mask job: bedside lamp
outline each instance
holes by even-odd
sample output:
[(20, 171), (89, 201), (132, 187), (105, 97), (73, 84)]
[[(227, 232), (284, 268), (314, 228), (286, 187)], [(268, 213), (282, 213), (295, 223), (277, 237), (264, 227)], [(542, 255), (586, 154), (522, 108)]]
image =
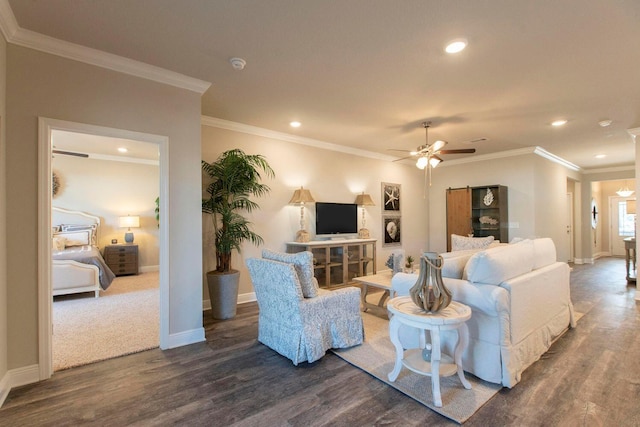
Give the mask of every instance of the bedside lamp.
[(127, 216), (119, 217), (119, 227), (124, 228), (128, 228), (128, 230), (125, 234), (125, 243), (132, 243), (134, 240), (134, 236), (132, 232), (131, 233), (131, 228), (140, 228), (139, 216), (133, 216), (129, 215)]
[(365, 216), (365, 206), (376, 206), (371, 197), (371, 196), (362, 192), (363, 193), (356, 196), (355, 204), (362, 207), (362, 227), (358, 233), (358, 237), (364, 239), (369, 238), (370, 236), (369, 230), (365, 228), (366, 223)]
[(300, 230), (296, 234), (296, 242), (308, 242), (310, 239), (310, 234), (305, 230), (304, 215), (304, 203), (314, 203), (315, 201), (309, 190), (305, 189), (301, 185), (301, 189), (295, 190), (289, 204), (300, 204)]

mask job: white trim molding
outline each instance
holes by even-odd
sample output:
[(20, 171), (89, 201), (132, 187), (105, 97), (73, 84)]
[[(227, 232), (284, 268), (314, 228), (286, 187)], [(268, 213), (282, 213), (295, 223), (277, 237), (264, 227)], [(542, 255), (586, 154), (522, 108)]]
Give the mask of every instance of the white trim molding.
[(310, 138), (301, 137), (299, 136), (235, 122), (203, 115), (201, 118), (201, 125), (229, 130), (283, 141), (339, 152), (375, 159), (387, 161), (392, 161), (397, 159), (397, 157), (385, 155), (369, 151), (327, 142)]
[(205, 332), (203, 327), (174, 334), (170, 334), (165, 345), (162, 350), (174, 348), (205, 341)]
[(0, 406), (1, 408), (12, 388), (20, 387), (21, 386), (38, 382), (40, 379), (40, 367), (37, 365), (31, 365), (8, 371), (0, 381)]
[[(365, 150), (340, 145), (314, 139), (299, 136), (235, 122), (203, 115), (201, 118), (201, 125), (206, 126), (229, 130), (248, 134), (280, 140), (327, 150), (333, 151), (386, 161), (392, 161), (397, 160), (397, 157), (382, 154)], [(549, 160), (575, 171), (581, 171), (580, 167), (560, 157), (553, 154), (538, 146), (505, 151), (483, 155), (473, 156), (455, 160), (449, 160), (440, 167), (452, 166), (462, 164), (516, 156), (528, 154), (535, 154)]]
[(8, 43), (32, 49), (119, 72), (203, 94), (210, 87), (212, 83), (138, 61), (51, 37), (29, 30), (21, 28), (16, 20), (8, 0), (0, 0), (0, 29)]
[[(249, 293), (239, 294), (238, 296), (237, 303), (238, 305), (257, 301), (256, 297), (255, 292), (251, 292)], [(210, 299), (205, 299), (207, 300), (203, 300), (202, 304), (203, 308), (203, 311), (210, 310), (211, 308)]]

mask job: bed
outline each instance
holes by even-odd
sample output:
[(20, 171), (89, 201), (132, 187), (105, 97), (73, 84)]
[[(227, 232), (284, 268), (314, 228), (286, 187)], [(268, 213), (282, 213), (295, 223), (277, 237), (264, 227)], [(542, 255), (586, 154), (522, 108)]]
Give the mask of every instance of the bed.
[(100, 290), (105, 290), (109, 287), (115, 276), (106, 264), (98, 248), (98, 237), (100, 225), (100, 218), (86, 213), (53, 207), (52, 212), (52, 284), (53, 296), (87, 292), (94, 292), (96, 298), (99, 297)]

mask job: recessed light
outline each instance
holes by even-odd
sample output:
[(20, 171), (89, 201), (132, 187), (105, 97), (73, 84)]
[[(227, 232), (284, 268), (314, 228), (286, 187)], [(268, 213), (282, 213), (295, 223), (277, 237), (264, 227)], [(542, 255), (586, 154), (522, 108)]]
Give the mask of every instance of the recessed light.
[(445, 50), (448, 53), (457, 53), (465, 49), (467, 45), (467, 40), (463, 38), (459, 38), (451, 41), (446, 45)]
[(128, 149), (123, 147), (119, 147), (121, 148), (118, 148), (118, 150), (120, 153), (124, 153), (128, 152)]
[(605, 154), (598, 154), (594, 156), (595, 158), (600, 159), (607, 157), (607, 155)]
[(606, 119), (608, 120), (602, 120), (598, 122), (599, 126), (603, 127), (607, 127), (611, 125), (612, 124), (612, 120)]
[(297, 121), (292, 121), (291, 123), (290, 121), (290, 126), (296, 128), (300, 127), (301, 125), (301, 123)]
[(551, 125), (557, 127), (565, 125), (567, 122), (567, 120), (562, 119), (551, 122)]

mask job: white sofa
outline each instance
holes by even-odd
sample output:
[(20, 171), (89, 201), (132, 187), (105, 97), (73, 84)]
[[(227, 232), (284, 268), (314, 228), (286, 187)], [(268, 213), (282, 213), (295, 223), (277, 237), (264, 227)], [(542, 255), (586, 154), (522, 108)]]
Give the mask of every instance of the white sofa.
[[(484, 380), (511, 388), (520, 381), (522, 372), (548, 350), (553, 341), (569, 327), (575, 327), (573, 307), (570, 298), (569, 266), (563, 262), (557, 262), (555, 246), (550, 238), (540, 238), (481, 250), (460, 251), (442, 254), (444, 259), (443, 272), (444, 283), (453, 295), (453, 299), (472, 307), (472, 317), (468, 322), (470, 342), (462, 357), (463, 369)], [(392, 280), (392, 287), (398, 296), (407, 295), (417, 279), (417, 274), (397, 273)], [(405, 348), (417, 347), (418, 337), (416, 330), (406, 329), (401, 332), (401, 339)], [(456, 338), (452, 331), (448, 336), (443, 336), (442, 345), (443, 351), (452, 353)]]

